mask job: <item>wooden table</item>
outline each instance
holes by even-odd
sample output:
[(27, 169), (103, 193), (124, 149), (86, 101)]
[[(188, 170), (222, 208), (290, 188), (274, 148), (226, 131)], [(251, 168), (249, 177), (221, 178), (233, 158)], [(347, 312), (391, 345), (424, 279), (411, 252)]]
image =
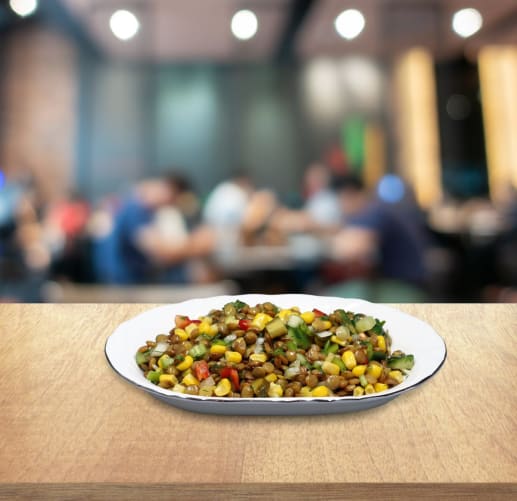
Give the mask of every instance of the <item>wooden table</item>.
[(119, 323), (154, 305), (0, 305), (1, 366), (0, 373), (0, 499), (205, 499), (396, 499), (517, 499), (517, 304), (505, 305), (398, 305), (400, 309), (429, 322), (446, 339), (449, 357), (441, 371), (431, 381), (379, 408), (352, 414), (309, 417), (230, 417), (193, 414), (168, 406), (126, 383), (109, 368), (103, 353), (105, 339)]

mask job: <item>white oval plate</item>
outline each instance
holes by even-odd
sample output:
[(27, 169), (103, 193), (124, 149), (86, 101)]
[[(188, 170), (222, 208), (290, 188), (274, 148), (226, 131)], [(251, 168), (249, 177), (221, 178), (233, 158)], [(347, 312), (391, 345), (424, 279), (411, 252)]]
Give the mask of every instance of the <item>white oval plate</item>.
[[(427, 323), (393, 308), (357, 299), (348, 299), (295, 294), (275, 295), (255, 295), (225, 296), (190, 300), (180, 303), (157, 307), (141, 314), (121, 324), (108, 338), (105, 347), (105, 353), (109, 363), (116, 372), (129, 382), (171, 405), (184, 409), (204, 413), (239, 415), (303, 415), (330, 414), (363, 410), (381, 405), (410, 390), (432, 377), (444, 363), (446, 356), (446, 347), (444, 341)], [(328, 312), (340, 308), (357, 313), (363, 313), (386, 321), (385, 327), (392, 337), (392, 352), (398, 349), (415, 356), (415, 365), (404, 382), (384, 392), (357, 397), (349, 396), (344, 397), (276, 398), (224, 398), (189, 395), (173, 392), (155, 385), (146, 379), (135, 362), (135, 354), (138, 348), (161, 333), (168, 333), (173, 326), (176, 313), (194, 318), (205, 315), (212, 309), (220, 309), (225, 304), (238, 299), (252, 305), (269, 301), (276, 305), (286, 308), (297, 306), (303, 311), (315, 308)]]

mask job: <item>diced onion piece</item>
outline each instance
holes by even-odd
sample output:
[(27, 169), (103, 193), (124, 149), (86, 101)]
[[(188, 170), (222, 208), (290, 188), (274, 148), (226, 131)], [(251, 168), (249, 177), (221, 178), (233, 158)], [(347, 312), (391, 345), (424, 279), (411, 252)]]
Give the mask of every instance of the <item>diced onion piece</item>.
[(290, 366), (292, 367), (289, 367), (285, 370), (284, 375), (286, 379), (290, 379), (300, 374), (300, 367), (294, 366)]
[(346, 326), (342, 325), (336, 329), (335, 335), (341, 340), (346, 340), (349, 336), (350, 334), (349, 330)]
[(254, 346), (253, 352), (257, 354), (263, 353), (264, 349), (263, 348), (264, 341), (265, 341), (263, 337), (258, 337)]
[(150, 355), (152, 357), (160, 356), (167, 351), (170, 347), (169, 343), (165, 342), (158, 342), (151, 352)]
[(213, 376), (209, 376), (209, 377), (205, 379), (200, 382), (200, 388), (202, 387), (215, 386), (215, 381), (213, 378)]
[(236, 334), (230, 334), (223, 338), (223, 341), (226, 343), (228, 343), (233, 341), (238, 338), (237, 337)]
[(298, 327), (303, 323), (304, 323), (303, 319), (300, 316), (296, 315), (290, 315), (287, 321), (287, 325), (290, 327), (294, 328)]
[(315, 335), (321, 338), (326, 338), (332, 336), (333, 334), (332, 332), (327, 330), (328, 331), (324, 331), (316, 333)]

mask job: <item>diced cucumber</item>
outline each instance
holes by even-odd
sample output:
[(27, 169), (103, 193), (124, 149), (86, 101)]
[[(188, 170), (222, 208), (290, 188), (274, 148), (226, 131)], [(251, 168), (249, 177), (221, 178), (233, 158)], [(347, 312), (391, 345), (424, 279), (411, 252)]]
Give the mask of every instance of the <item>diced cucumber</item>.
[(375, 319), (373, 317), (369, 316), (365, 316), (358, 319), (354, 322), (357, 332), (364, 332), (368, 331), (374, 327), (376, 323)]
[(287, 334), (287, 329), (283, 321), (279, 317), (275, 317), (273, 320), (268, 323), (265, 327), (266, 330), (273, 339), (279, 337), (283, 336)]
[(393, 369), (404, 370), (409, 370), (413, 368), (414, 364), (414, 355), (406, 355), (399, 357), (393, 357), (388, 360), (388, 367)]

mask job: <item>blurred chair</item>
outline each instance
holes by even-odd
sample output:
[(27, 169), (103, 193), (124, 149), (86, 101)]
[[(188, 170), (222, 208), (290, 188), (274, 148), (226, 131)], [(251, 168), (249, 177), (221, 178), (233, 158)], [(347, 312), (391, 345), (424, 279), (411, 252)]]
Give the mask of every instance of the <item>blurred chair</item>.
[(45, 302), (60, 303), (174, 303), (190, 299), (232, 294), (236, 294), (238, 290), (237, 286), (233, 281), (227, 280), (211, 284), (176, 286), (171, 285), (163, 286), (129, 286), (125, 287), (96, 285), (90, 285), (49, 282), (44, 287), (43, 295)]

